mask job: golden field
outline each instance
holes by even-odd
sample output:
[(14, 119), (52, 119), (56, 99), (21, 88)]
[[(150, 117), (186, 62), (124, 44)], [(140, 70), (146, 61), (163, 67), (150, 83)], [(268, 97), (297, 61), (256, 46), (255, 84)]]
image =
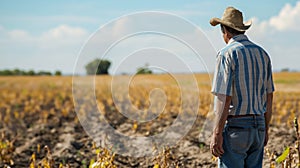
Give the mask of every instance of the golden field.
[[(157, 157), (151, 159), (126, 157), (113, 153), (108, 146), (97, 147), (92, 139), (87, 135), (81, 125), (74, 109), (72, 90), (72, 77), (0, 77), (0, 134), (0, 167), (36, 167), (40, 166), (61, 167), (102, 167), (207, 167), (214, 167), (216, 163), (209, 153), (207, 142), (199, 142), (198, 137), (204, 120), (211, 108), (212, 98), (210, 91), (211, 83), (210, 76), (206, 74), (198, 74), (192, 75), (184, 74), (171, 76), (166, 74), (160, 75), (137, 75), (133, 77), (125, 76), (96, 76), (95, 81), (95, 93), (97, 106), (114, 128), (126, 135), (134, 135), (151, 136), (159, 133), (171, 125), (178, 114), (182, 113), (193, 114), (196, 108), (189, 104), (182, 111), (182, 102), (191, 102), (199, 100), (197, 111), (198, 116), (193, 127), (177, 146), (158, 151)], [(290, 153), (296, 156), (297, 150), (292, 150), (297, 139), (293, 129), (294, 118), (300, 116), (300, 73), (291, 73), (274, 73), (274, 77), (276, 91), (274, 96), (273, 117), (271, 128), (271, 137), (264, 163), (265, 166), (272, 166), (285, 147), (291, 146)], [(117, 113), (120, 109), (132, 111), (131, 107), (143, 111), (136, 116), (149, 122), (144, 122), (133, 121)], [(157, 116), (149, 120), (148, 110)], [(291, 164), (296, 164), (297, 159), (292, 159)], [(125, 106), (119, 107), (120, 104)], [(131, 104), (125, 103), (129, 101)]]

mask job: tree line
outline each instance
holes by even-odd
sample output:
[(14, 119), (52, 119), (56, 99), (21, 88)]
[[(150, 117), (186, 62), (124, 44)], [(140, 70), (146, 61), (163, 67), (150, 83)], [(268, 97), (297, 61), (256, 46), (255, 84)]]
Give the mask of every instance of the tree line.
[(16, 69), (12, 70), (7, 69), (3, 70), (0, 70), (0, 76), (54, 76), (52, 75), (56, 76), (60, 76), (62, 75), (61, 71), (58, 70), (53, 73), (52, 73), (48, 71), (39, 71), (35, 72), (34, 70), (25, 71), (25, 70)]
[[(103, 75), (108, 74), (108, 69), (110, 68), (111, 64), (112, 63), (108, 60), (102, 59), (96, 59), (90, 62), (85, 66), (86, 72), (89, 75)], [(152, 74), (152, 71), (149, 69), (148, 64), (144, 64), (146, 65), (142, 67), (140, 67), (136, 70), (136, 74)]]
[[(87, 75), (102, 75), (109, 74), (108, 71), (111, 65), (111, 63), (109, 60), (101, 59), (95, 59), (87, 64), (85, 67)], [(61, 76), (62, 74), (62, 72), (58, 70), (53, 73), (52, 73), (49, 71), (40, 71), (36, 72), (33, 70), (26, 71), (24, 70), (16, 69), (12, 70), (6, 69), (4, 70), (0, 70), (0, 76)], [(152, 71), (149, 69), (148, 64), (145, 64), (144, 66), (137, 68), (136, 73), (137, 74), (152, 74)]]

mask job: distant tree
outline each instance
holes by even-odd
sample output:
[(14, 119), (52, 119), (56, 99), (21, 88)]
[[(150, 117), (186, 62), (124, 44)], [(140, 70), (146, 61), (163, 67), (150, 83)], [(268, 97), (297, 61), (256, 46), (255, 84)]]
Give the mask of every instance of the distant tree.
[(45, 71), (40, 71), (36, 74), (42, 76), (51, 76), (52, 75), (51, 72)]
[(32, 70), (29, 70), (27, 73), (27, 75), (32, 76), (36, 75), (34, 74), (36, 73)]
[(62, 75), (61, 71), (57, 71), (59, 70), (55, 71), (54, 75), (57, 76), (61, 76)]
[(283, 72), (289, 72), (290, 71), (289, 68), (284, 68), (280, 71)]
[(24, 72), (18, 69), (15, 69), (12, 71), (13, 75), (22, 75), (22, 72)]
[(25, 76), (29, 75), (27, 74), (29, 73), (23, 70), (20, 72), (20, 75)]
[(146, 66), (138, 68), (136, 73), (139, 74), (152, 74), (153, 73), (149, 68), (148, 66), (150, 65), (146, 64), (144, 65)]
[(0, 74), (5, 76), (9, 76), (15, 74), (10, 70), (7, 69), (2, 71), (1, 70)]
[[(0, 76), (33, 76), (37, 75), (42, 76), (51, 76), (52, 74), (51, 72), (47, 71), (43, 71), (35, 72), (34, 70), (24, 71), (26, 70), (22, 70), (15, 68), (17, 69), (11, 70), (7, 69), (3, 70), (0, 70)], [(61, 71), (58, 71), (58, 70), (54, 72), (54, 75), (58, 76), (62, 75)]]
[(95, 59), (95, 60), (89, 63), (85, 66), (86, 71), (88, 75), (92, 75), (97, 74), (97, 75), (104, 74), (108, 74), (108, 70), (111, 64), (111, 62), (107, 60)]

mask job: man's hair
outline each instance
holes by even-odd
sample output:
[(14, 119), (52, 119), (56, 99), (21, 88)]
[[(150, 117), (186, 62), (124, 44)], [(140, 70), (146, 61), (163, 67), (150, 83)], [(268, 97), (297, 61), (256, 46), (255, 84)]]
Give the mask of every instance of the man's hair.
[(230, 33), (233, 35), (245, 34), (244, 33), (246, 32), (244, 31), (239, 31), (227, 26), (221, 24), (221, 30), (224, 35), (225, 31), (224, 28)]

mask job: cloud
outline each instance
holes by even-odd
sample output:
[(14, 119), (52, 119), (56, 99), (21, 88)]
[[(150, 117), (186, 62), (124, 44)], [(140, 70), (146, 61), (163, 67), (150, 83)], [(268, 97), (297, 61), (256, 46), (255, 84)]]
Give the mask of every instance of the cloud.
[(24, 23), (22, 22), (29, 23), (52, 23), (87, 23), (96, 24), (100, 21), (96, 18), (83, 16), (69, 15), (68, 16), (64, 15), (54, 15), (50, 16), (0, 16), (2, 22), (19, 22)]
[(81, 28), (77, 27), (73, 27), (66, 25), (60, 25), (60, 26), (53, 28), (50, 29), (44, 32), (39, 35), (33, 35), (26, 31), (20, 29), (8, 30), (1, 26), (0, 27), (0, 37), (2, 37), (2, 42), (10, 42), (21, 41), (26, 42), (24, 43), (30, 42), (38, 44), (45, 43), (57, 44), (57, 42), (61, 44), (63, 43), (66, 44), (70, 43), (73, 44), (73, 42), (87, 37), (89, 33), (85, 30)]
[(85, 41), (88, 37), (89, 33), (85, 29), (78, 27), (72, 27), (68, 25), (60, 25), (56, 27), (49, 29), (41, 34), (35, 35), (24, 30), (19, 29), (9, 30), (5, 28), (0, 25), (0, 44), (1, 48), (0, 53), (0, 60), (1, 58), (0, 67), (1, 69), (6, 68), (15, 68), (15, 67), (27, 69), (33, 69), (50, 70), (59, 69), (65, 72), (70, 73), (72, 70), (78, 53)]
[(67, 25), (62, 25), (55, 28), (48, 31), (49, 32), (44, 33), (44, 36), (47, 38), (61, 38), (76, 37), (74, 38), (80, 37), (86, 35), (86, 31), (84, 29), (76, 27), (71, 27)]
[(38, 37), (35, 39), (39, 42), (39, 46), (43, 48), (59, 48), (68, 46), (72, 46), (77, 43), (82, 41), (87, 38), (89, 33), (85, 30), (81, 28), (77, 27), (73, 27), (66, 25), (61, 25), (59, 26), (54, 28), (47, 31), (43, 33)]
[(266, 20), (259, 20), (257, 17), (251, 18), (253, 24), (252, 25), (248, 32), (251, 36), (255, 37), (256, 40), (261, 41), (270, 42), (274, 41), (274, 36), (278, 36), (278, 34), (280, 34), (285, 33), (285, 37), (281, 36), (282, 39), (285, 39), (289, 37), (289, 34), (299, 32), (300, 30), (300, 1), (298, 2), (297, 2), (295, 6), (292, 6), (292, 5), (288, 3), (284, 5), (284, 7), (280, 10), (278, 14)]
[(167, 12), (173, 13), (180, 16), (188, 17), (197, 16), (197, 17), (204, 16), (208, 15), (206, 11), (202, 11), (193, 9), (187, 9), (185, 10), (170, 10)]
[(113, 24), (110, 23), (111, 27), (109, 26), (112, 30), (112, 35), (115, 36), (119, 36), (125, 34), (127, 34), (128, 31), (131, 31), (129, 30), (134, 28), (131, 28), (132, 24), (131, 21), (128, 16), (124, 16), (119, 19), (113, 22)]
[(32, 38), (29, 33), (23, 30), (11, 30), (13, 31), (9, 31), (8, 34), (8, 35), (11, 39), (19, 41), (22, 40), (26, 39), (29, 40), (29, 39), (31, 40)]
[(300, 2), (299, 0), (294, 7), (290, 4), (288, 3), (282, 8), (278, 14), (274, 16), (267, 20), (263, 20), (261, 21), (257, 18), (252, 18), (253, 25), (250, 31), (257, 33), (262, 36), (267, 32), (270, 33), (282, 32), (286, 32), (291, 31), (296, 32), (300, 31)]
[(286, 4), (282, 9), (279, 14), (279, 15), (273, 17), (269, 20), (269, 24), (275, 28), (280, 31), (286, 31), (290, 30), (295, 31), (300, 31), (300, 1), (298, 1), (294, 7), (289, 4)]
[[(266, 20), (259, 20), (259, 19), (255, 17), (251, 18), (252, 22), (252, 26), (251, 27), (247, 33), (249, 35), (256, 41), (260, 43), (265, 43), (274, 45), (274, 46), (284, 41), (286, 42), (290, 38), (296, 38), (295, 33), (298, 33), (300, 30), (300, 2), (299, 0), (294, 7), (287, 3), (284, 6), (279, 12), (278, 14)], [(298, 42), (294, 42), (292, 46), (297, 43)], [(286, 47), (286, 44), (281, 45)], [(276, 42), (277, 44), (274, 43)]]

